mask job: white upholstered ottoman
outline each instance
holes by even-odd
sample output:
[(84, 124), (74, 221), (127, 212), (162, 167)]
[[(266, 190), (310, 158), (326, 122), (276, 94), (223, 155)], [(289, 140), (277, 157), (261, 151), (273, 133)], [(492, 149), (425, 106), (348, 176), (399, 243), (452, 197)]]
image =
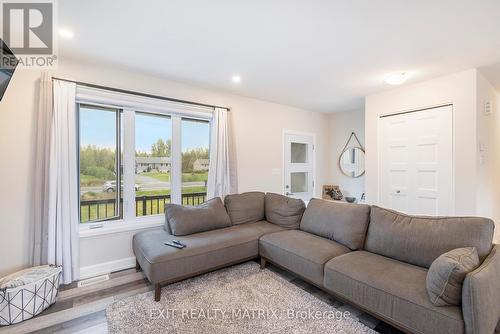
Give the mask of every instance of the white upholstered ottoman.
[(55, 302), (58, 291), (62, 268), (57, 266), (46, 265), (23, 270), (0, 279), (0, 326), (11, 325), (31, 318), (39, 314)]

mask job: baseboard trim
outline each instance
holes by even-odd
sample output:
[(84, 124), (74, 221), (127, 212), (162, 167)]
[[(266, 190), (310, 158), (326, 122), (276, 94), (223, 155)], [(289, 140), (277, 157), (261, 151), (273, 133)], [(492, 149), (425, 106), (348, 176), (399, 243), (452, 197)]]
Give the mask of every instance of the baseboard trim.
[(136, 257), (130, 257), (112, 261), (106, 262), (80, 268), (80, 279), (85, 279), (106, 274), (110, 274), (110, 273), (118, 271), (135, 267), (136, 261)]

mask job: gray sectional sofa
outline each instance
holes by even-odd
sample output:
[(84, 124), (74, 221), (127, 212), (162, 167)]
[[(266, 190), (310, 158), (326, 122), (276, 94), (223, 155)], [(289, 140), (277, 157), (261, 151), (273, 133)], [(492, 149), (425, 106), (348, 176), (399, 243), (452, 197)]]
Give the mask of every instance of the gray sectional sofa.
[[(155, 300), (160, 300), (161, 286), (206, 272), (259, 257), (263, 268), (269, 262), (292, 272), (327, 292), (375, 316), (408, 333), (493, 334), (500, 318), (500, 246), (492, 244), (494, 223), (486, 218), (419, 217), (406, 215), (374, 206), (341, 203), (312, 199), (305, 210), (304, 202), (275, 194), (253, 192), (226, 196), (223, 206), (221, 199), (213, 199), (199, 208), (185, 208), (171, 204), (167, 205), (165, 229), (141, 232), (134, 236), (133, 246), (138, 266), (155, 286)], [(429, 297), (427, 286), (431, 264), (442, 258), (451, 263), (447, 252), (465, 247), (475, 252), (478, 263), (470, 273), (460, 273), (457, 263), (445, 269), (446, 284), (438, 297), (450, 293), (461, 298), (461, 303), (439, 307)], [(166, 246), (164, 242), (173, 239), (183, 241), (188, 246), (181, 250)], [(449, 278), (461, 275), (462, 286)], [(443, 271), (433, 275), (443, 276)]]

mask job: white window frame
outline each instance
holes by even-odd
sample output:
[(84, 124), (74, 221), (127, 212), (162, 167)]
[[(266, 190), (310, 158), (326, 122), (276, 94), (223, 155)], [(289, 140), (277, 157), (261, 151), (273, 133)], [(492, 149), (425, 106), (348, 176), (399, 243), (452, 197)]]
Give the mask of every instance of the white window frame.
[(129, 168), (135, 165), (135, 116), (137, 112), (147, 114), (167, 116), (171, 118), (172, 130), (171, 165), (171, 203), (182, 203), (182, 172), (181, 129), (182, 119), (196, 119), (211, 122), (214, 108), (197, 106), (106, 90), (84, 86), (77, 86), (76, 103), (85, 105), (115, 108), (122, 110), (123, 127), (121, 135), (123, 139), (123, 171), (122, 175), (123, 183), (123, 214), (122, 219), (79, 224), (80, 237), (82, 238), (148, 228), (164, 225), (164, 218), (163, 214), (136, 217), (135, 200), (135, 168)]

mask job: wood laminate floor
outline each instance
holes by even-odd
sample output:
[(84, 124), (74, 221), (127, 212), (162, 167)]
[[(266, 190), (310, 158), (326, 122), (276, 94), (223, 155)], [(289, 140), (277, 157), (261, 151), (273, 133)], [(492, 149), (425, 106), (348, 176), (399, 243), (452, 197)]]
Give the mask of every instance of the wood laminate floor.
[[(78, 288), (76, 283), (61, 287), (56, 303), (44, 312), (35, 318), (16, 325), (5, 327), (0, 327), (0, 334), (15, 333), (38, 333), (42, 334), (77, 333), (108, 334), (106, 316), (105, 311), (108, 305), (118, 300), (134, 295), (154, 290), (152, 286), (142, 272), (136, 272), (134, 268), (110, 274), (110, 280), (86, 287)], [(401, 332), (387, 324), (376, 319), (355, 308), (341, 302), (321, 290), (290, 273), (269, 264), (267, 268), (273, 271), (299, 287), (312, 294), (342, 311), (347, 311), (359, 318), (362, 323), (382, 334), (396, 334)]]

